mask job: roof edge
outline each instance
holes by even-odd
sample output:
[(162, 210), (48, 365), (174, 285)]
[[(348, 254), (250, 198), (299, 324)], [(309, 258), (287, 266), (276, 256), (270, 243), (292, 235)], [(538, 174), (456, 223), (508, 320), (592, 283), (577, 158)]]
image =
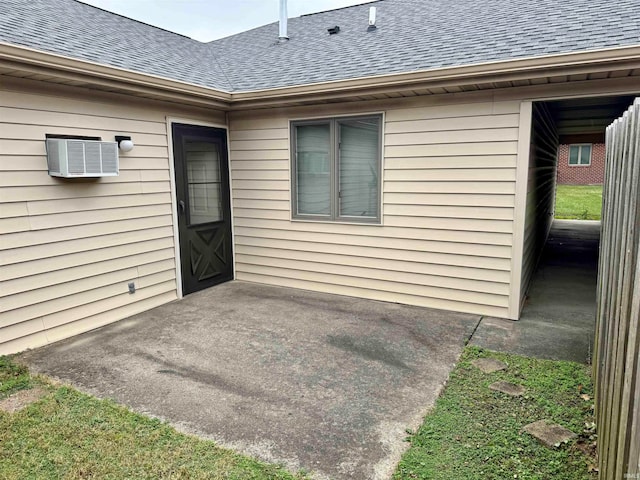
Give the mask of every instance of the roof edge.
[(630, 68), (640, 68), (640, 44), (630, 46), (490, 62), (393, 74), (388, 74), (318, 83), (240, 92), (231, 92), (172, 79), (64, 56), (0, 41), (0, 67), (31, 71), (69, 79), (82, 81), (92, 85), (119, 88), (132, 94), (153, 95), (164, 100), (194, 104), (194, 100), (199, 104), (229, 110), (238, 108), (265, 107), (303, 100), (336, 98), (418, 87), (465, 84), (473, 79), (475, 83), (536, 78), (558, 75), (569, 75), (622, 67), (631, 63)]
[(228, 107), (232, 98), (230, 92), (150, 74), (136, 72), (118, 67), (105, 65), (85, 60), (81, 60), (53, 53), (7, 43), (0, 41), (0, 66), (31, 69), (38, 71), (45, 71), (53, 76), (72, 79), (82, 79), (92, 84), (110, 86), (117, 84), (121, 86), (126, 85), (128, 90), (135, 92), (146, 93), (150, 91), (159, 96), (166, 96), (167, 100), (174, 101), (188, 97), (195, 97), (206, 101), (208, 105), (217, 104), (221, 107)]
[[(233, 92), (232, 95), (234, 102), (267, 99), (286, 98), (332, 92), (336, 94), (374, 87), (408, 86), (447, 80), (463, 80), (477, 77), (480, 84), (485, 77), (493, 76), (518, 75), (519, 79), (538, 76), (542, 73), (546, 76), (557, 75), (559, 71), (564, 69), (568, 71), (579, 68), (599, 68), (625, 62), (640, 62), (640, 43), (638, 45), (532, 57), (422, 70), (395, 74), (387, 74), (344, 80), (258, 90)], [(635, 67), (640, 68), (640, 63)]]

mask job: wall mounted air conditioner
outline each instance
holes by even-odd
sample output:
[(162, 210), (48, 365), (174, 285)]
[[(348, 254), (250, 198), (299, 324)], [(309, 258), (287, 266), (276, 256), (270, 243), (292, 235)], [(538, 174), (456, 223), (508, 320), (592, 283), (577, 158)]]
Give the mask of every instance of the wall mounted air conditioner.
[(49, 175), (58, 177), (75, 178), (117, 176), (119, 172), (118, 144), (114, 142), (106, 142), (91, 140), (69, 139), (59, 139), (47, 138), (46, 145)]

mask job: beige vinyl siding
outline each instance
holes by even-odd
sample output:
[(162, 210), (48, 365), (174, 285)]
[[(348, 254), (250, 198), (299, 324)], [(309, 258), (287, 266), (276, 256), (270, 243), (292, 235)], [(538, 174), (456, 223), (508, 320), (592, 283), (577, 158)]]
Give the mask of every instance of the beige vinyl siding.
[(522, 270), (522, 298), (526, 294), (548, 236), (553, 220), (557, 166), (557, 151), (559, 143), (559, 139), (554, 122), (544, 104), (534, 103), (533, 110), (531, 144), (529, 159), (529, 172), (528, 176)]
[[(485, 99), (467, 103), (451, 98), (451, 105), (431, 104), (429, 99), (416, 99), (411, 104), (377, 103), (374, 109), (350, 105), (232, 113), (230, 117), (230, 142), (236, 252), (236, 274), (238, 279), (443, 309), (506, 317), (509, 304), (519, 110), (519, 101), (496, 102)], [(361, 225), (291, 220), (289, 138), (289, 121), (316, 117), (384, 112), (382, 225)]]
[[(174, 234), (172, 223), (172, 199), (166, 117), (191, 118), (207, 122), (224, 123), (224, 116), (218, 113), (100, 93), (65, 87), (56, 87), (26, 80), (17, 81), (3, 78), (0, 94), (0, 272), (0, 355), (36, 347), (118, 320), (177, 298)], [(120, 155), (120, 176), (99, 179), (60, 179), (48, 176), (45, 149), (45, 134), (95, 136), (111, 142), (117, 134), (131, 135), (136, 146), (130, 153)], [(133, 295), (128, 293), (128, 282), (135, 282), (137, 290)]]

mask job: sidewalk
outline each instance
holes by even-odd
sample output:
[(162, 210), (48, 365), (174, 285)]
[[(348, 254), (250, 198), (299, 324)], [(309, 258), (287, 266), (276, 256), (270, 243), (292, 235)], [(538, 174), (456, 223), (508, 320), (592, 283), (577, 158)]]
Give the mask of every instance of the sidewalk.
[(493, 350), (555, 360), (569, 360), (584, 363), (590, 363), (594, 335), (596, 306), (596, 293), (600, 223), (595, 221), (555, 220), (544, 252), (531, 286), (521, 318), (518, 322), (487, 317), (483, 318), (470, 343), (477, 346)]

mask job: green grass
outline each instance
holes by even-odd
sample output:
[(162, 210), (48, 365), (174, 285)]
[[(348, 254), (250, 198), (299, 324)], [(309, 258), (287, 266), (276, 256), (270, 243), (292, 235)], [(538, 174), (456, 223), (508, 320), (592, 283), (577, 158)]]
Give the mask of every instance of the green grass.
[[(396, 470), (394, 479), (422, 479), (437, 480), (466, 479), (537, 479), (572, 480), (595, 479), (596, 475), (588, 471), (593, 462), (591, 447), (593, 440), (585, 426), (593, 421), (592, 401), (580, 397), (593, 394), (587, 366), (569, 362), (546, 361), (485, 351), (474, 347), (467, 347), (459, 363), (454, 370), (443, 393), (419, 430), (409, 437), (411, 446)], [(582, 436), (578, 439), (554, 449), (546, 448), (521, 429), (527, 424), (541, 419), (552, 420)], [(508, 370), (485, 375), (470, 364), (473, 359), (486, 356), (493, 357), (508, 363)], [(523, 385), (527, 390), (523, 397), (516, 398), (489, 390), (488, 385), (498, 380), (504, 380)]]
[(556, 195), (555, 219), (601, 220), (602, 200), (602, 195), (603, 187), (598, 185), (558, 185)]
[(12, 414), (0, 410), (0, 479), (64, 478), (69, 479), (99, 478), (104, 479), (143, 479), (147, 478), (251, 480), (268, 479), (272, 480), (301, 479), (302, 475), (292, 475), (279, 466), (264, 464), (221, 448), (211, 442), (180, 433), (161, 421), (133, 413), (110, 401), (96, 399), (65, 386), (57, 387), (38, 377), (31, 377), (25, 368), (14, 364), (6, 358), (0, 357), (0, 399), (19, 390), (39, 385), (49, 390), (49, 394), (24, 409)]
[[(425, 419), (417, 433), (409, 435), (411, 446), (396, 470), (394, 480), (511, 479), (593, 480), (597, 477), (587, 467), (593, 463), (590, 431), (584, 427), (592, 422), (592, 389), (587, 366), (569, 362), (546, 361), (486, 351), (467, 346), (434, 409)], [(302, 474), (293, 475), (278, 466), (265, 464), (221, 448), (211, 442), (180, 433), (165, 423), (132, 412), (107, 400), (99, 400), (66, 386), (54, 386), (44, 378), (31, 376), (26, 369), (0, 356), (0, 399), (22, 389), (40, 386), (50, 392), (44, 398), (13, 414), (0, 411), (0, 479), (59, 478), (74, 479), (169, 478), (174, 479), (283, 480), (307, 478)], [(546, 448), (521, 430), (524, 425), (541, 419), (557, 422), (580, 435), (579, 439), (553, 449)], [(506, 362), (509, 366), (506, 371), (485, 375), (470, 364), (474, 358), (490, 356)], [(523, 397), (515, 398), (489, 390), (488, 385), (497, 380), (505, 380), (525, 386), (527, 391)], [(586, 402), (580, 395), (588, 395)]]
[(31, 387), (33, 383), (26, 367), (13, 363), (6, 357), (0, 356), (0, 400), (17, 391)]

